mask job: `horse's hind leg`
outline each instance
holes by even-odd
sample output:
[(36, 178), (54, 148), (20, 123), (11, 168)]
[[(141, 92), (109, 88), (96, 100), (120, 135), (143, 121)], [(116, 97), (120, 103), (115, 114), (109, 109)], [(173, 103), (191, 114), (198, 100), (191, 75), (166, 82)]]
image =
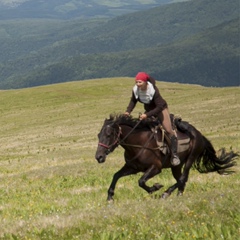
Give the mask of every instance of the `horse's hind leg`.
[(178, 165), (180, 166), (175, 167), (171, 169), (172, 171), (172, 173), (177, 182), (177, 183), (168, 188), (162, 195), (162, 198), (166, 198), (170, 196), (173, 191), (177, 188), (180, 189), (178, 188), (182, 185), (179, 182), (179, 180), (182, 174), (181, 172), (182, 166)]
[(186, 183), (188, 180), (189, 172), (192, 165), (195, 157), (192, 154), (187, 160), (184, 166), (182, 174), (181, 171), (182, 166), (179, 166), (172, 168), (172, 173), (177, 182), (177, 183), (170, 187), (163, 193), (162, 198), (166, 198), (171, 195), (172, 192), (177, 188), (178, 188), (178, 196), (182, 196), (185, 189)]
[(114, 192), (116, 185), (116, 184), (119, 179), (119, 178), (133, 174), (135, 174), (139, 172), (138, 170), (131, 168), (126, 165), (124, 165), (119, 171), (114, 174), (112, 181), (108, 190), (108, 195), (107, 200), (109, 201), (113, 200)]
[(144, 174), (139, 180), (139, 186), (145, 190), (149, 193), (152, 193), (158, 190), (162, 187), (164, 186), (162, 185), (161, 185), (157, 183), (152, 186), (152, 187), (147, 186), (146, 183), (149, 179), (153, 177), (159, 173), (160, 173), (160, 170), (154, 166), (152, 165)]
[[(181, 175), (178, 181), (178, 195), (182, 195), (184, 191), (186, 184), (188, 180), (190, 170), (195, 160), (199, 155), (202, 150), (201, 148), (195, 146), (197, 146), (196, 140), (195, 142), (194, 140), (192, 150), (187, 159), (185, 164)], [(197, 138), (195, 135), (195, 139)], [(197, 144), (200, 145), (200, 143)]]
[(190, 170), (194, 161), (195, 156), (190, 156), (192, 157), (189, 157), (184, 167), (183, 172), (180, 177), (178, 183), (178, 194), (180, 197), (183, 193), (187, 182), (188, 181), (189, 173)]

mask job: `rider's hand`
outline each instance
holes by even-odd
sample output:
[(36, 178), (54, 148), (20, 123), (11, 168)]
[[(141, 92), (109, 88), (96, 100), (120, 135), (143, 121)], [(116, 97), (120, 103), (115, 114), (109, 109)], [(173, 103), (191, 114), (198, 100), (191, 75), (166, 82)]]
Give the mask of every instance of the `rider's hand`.
[(139, 117), (140, 120), (146, 119), (147, 117), (147, 115), (145, 114), (141, 114)]
[(129, 116), (130, 114), (131, 113), (125, 112), (124, 115)]

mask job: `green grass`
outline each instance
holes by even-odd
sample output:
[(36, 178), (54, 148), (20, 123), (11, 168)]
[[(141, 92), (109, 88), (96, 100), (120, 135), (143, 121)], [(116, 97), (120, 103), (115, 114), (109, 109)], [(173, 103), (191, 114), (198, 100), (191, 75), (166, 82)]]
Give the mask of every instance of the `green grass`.
[[(191, 170), (184, 197), (177, 197), (175, 193), (166, 200), (160, 198), (162, 192), (175, 182), (169, 170), (165, 170), (148, 183), (160, 182), (165, 187), (151, 196), (138, 187), (139, 174), (120, 179), (116, 187), (114, 204), (106, 202), (107, 191), (113, 175), (123, 164), (123, 151), (120, 147), (108, 156), (106, 163), (98, 164), (94, 157), (97, 145), (97, 135), (105, 119), (112, 113), (124, 112), (130, 97), (133, 78), (116, 78), (114, 79), (101, 79), (75, 82), (18, 90), (0, 91), (0, 120), (1, 124), (0, 135), (0, 239), (97, 239), (101, 240), (114, 239), (237, 239), (240, 233), (239, 186), (239, 166), (235, 167), (236, 173), (229, 176), (221, 176), (215, 173), (201, 174), (195, 170)], [(169, 104), (170, 111), (190, 122), (211, 140), (216, 150), (225, 147), (240, 152), (240, 122), (239, 118), (240, 94), (239, 88), (207, 88), (195, 85), (186, 85), (174, 83), (158, 82), (161, 93)], [(138, 112), (143, 111), (139, 103), (133, 114), (138, 117)]]

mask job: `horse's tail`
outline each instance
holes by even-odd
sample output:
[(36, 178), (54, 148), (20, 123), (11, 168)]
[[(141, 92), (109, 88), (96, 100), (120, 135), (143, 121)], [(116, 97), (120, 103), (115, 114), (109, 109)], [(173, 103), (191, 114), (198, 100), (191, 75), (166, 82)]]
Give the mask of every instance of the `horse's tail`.
[(216, 171), (220, 174), (230, 174), (234, 172), (234, 171), (230, 169), (232, 167), (236, 165), (235, 159), (239, 156), (238, 154), (233, 152), (234, 151), (228, 152), (226, 152), (224, 148), (223, 148), (219, 150), (220, 154), (217, 157), (216, 152), (214, 148), (211, 143), (206, 137), (202, 136), (203, 138), (204, 144), (205, 146), (203, 151), (202, 152), (195, 161), (194, 163), (194, 167), (201, 173), (215, 172)]

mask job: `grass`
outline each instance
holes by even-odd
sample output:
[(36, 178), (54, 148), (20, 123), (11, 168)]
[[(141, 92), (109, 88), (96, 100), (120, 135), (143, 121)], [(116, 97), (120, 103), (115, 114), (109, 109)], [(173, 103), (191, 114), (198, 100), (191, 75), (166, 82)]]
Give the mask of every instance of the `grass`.
[[(239, 197), (239, 166), (235, 167), (236, 173), (228, 176), (221, 176), (215, 173), (201, 174), (195, 170), (191, 170), (184, 197), (178, 197), (174, 194), (166, 200), (160, 198), (162, 190), (150, 196), (138, 187), (139, 174), (120, 179), (116, 188), (114, 204), (106, 201), (107, 191), (113, 175), (123, 164), (123, 150), (118, 148), (108, 156), (106, 163), (98, 164), (94, 157), (97, 145), (97, 135), (105, 119), (113, 112), (124, 112), (130, 97), (133, 78), (115, 78), (73, 82), (19, 90), (0, 91), (0, 120), (1, 124), (0, 153), (0, 239), (97, 239), (101, 240), (112, 239), (238, 239), (240, 231)], [(207, 88), (195, 85), (186, 85), (175, 83), (158, 82), (161, 93), (169, 104), (170, 110), (195, 126), (212, 142), (216, 150), (225, 147), (240, 152), (240, 122), (239, 118), (240, 98), (239, 87), (231, 88)], [(175, 182), (169, 170), (164, 170), (161, 174), (150, 180), (149, 184), (159, 181), (165, 189)], [(139, 104), (132, 115), (136, 116), (143, 111)]]

